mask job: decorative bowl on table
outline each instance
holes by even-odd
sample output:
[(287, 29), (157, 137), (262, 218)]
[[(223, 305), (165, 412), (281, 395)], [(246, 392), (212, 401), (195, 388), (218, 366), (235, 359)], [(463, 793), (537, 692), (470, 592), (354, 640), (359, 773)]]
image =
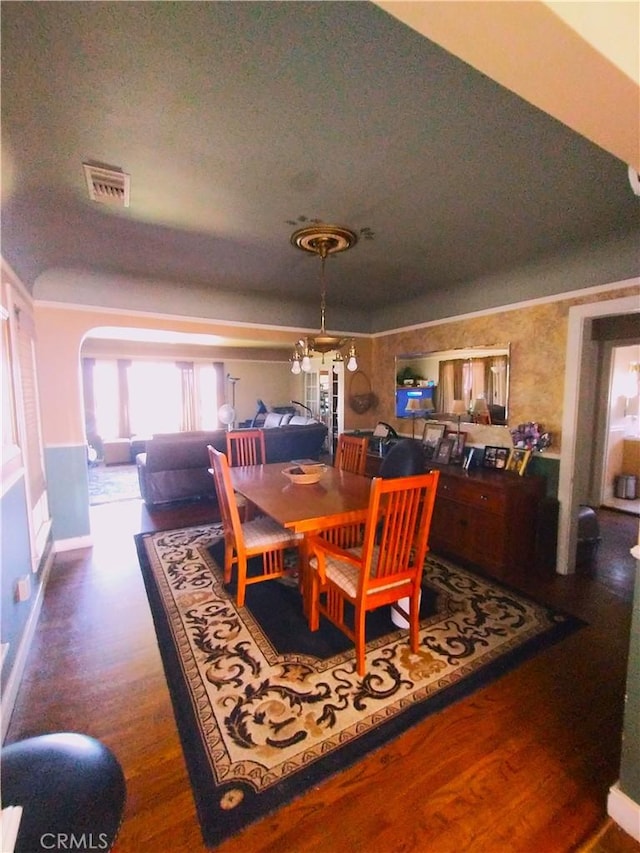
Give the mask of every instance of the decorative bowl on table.
[(287, 468), (283, 469), (282, 473), (293, 483), (298, 484), (315, 484), (320, 480), (326, 469), (325, 464), (320, 463), (316, 464), (304, 464), (294, 465)]

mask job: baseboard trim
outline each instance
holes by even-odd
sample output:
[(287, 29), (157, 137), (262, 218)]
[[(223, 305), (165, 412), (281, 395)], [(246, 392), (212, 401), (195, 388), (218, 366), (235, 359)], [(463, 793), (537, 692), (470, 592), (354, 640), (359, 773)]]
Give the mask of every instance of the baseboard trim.
[(619, 787), (619, 782), (616, 782), (609, 790), (607, 805), (607, 813), (624, 831), (637, 841), (640, 842), (640, 805), (633, 800), (621, 791)]
[(58, 553), (74, 550), (88, 548), (93, 546), (93, 541), (91, 535), (85, 535), (87, 536), (75, 537), (67, 539), (55, 540), (54, 545), (55, 552)]
[(54, 551), (51, 547), (46, 556), (41, 575), (41, 581), (38, 586), (35, 600), (20, 640), (15, 660), (4, 689), (0, 703), (0, 741), (4, 742), (14, 708), (18, 692), (22, 679), (27, 659), (42, 607), (44, 595), (50, 572), (54, 559)]

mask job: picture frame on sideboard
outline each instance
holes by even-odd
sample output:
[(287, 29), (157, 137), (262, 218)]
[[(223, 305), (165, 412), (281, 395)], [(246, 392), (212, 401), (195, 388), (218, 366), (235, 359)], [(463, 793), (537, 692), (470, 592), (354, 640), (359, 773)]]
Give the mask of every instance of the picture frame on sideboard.
[(466, 447), (464, 454), (464, 458), (462, 466), (465, 471), (468, 471), (472, 468), (478, 466), (478, 458), (480, 454), (479, 448), (471, 447)]
[(464, 451), (465, 449), (467, 434), (465, 431), (461, 431), (446, 429), (444, 437), (453, 440), (453, 446), (450, 461), (453, 464), (463, 464), (465, 457)]
[(450, 438), (442, 438), (439, 442), (435, 454), (434, 461), (440, 464), (449, 464), (454, 444), (454, 440)]
[(425, 453), (426, 459), (433, 459), (436, 454), (437, 448), (440, 441), (445, 435), (446, 426), (444, 423), (430, 422), (428, 421), (425, 425), (423, 432), (422, 441)]
[(506, 470), (515, 472), (522, 476), (523, 476), (531, 456), (531, 450), (519, 448), (513, 448), (510, 452), (509, 457), (507, 461)]
[(510, 451), (509, 447), (497, 446), (491, 446), (487, 445), (484, 450), (482, 465), (485, 468), (501, 470), (505, 470), (508, 462)]

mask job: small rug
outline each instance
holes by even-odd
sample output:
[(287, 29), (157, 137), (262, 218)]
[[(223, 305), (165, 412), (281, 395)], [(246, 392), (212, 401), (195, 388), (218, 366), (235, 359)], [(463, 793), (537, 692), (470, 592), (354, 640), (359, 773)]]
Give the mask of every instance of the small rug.
[(100, 464), (89, 468), (88, 472), (89, 488), (89, 505), (97, 505), (111, 502), (135, 499), (141, 500), (137, 469), (136, 465), (119, 465), (107, 466)]
[(432, 555), (427, 558), (422, 596), (420, 650), (415, 656), (409, 651), (407, 632), (394, 626), (387, 606), (369, 614), (367, 622), (367, 674), (360, 678), (355, 671), (354, 648), (348, 639), (323, 618), (319, 632), (309, 632), (297, 587), (277, 580), (249, 586), (245, 608), (236, 607), (233, 588), (223, 585), (221, 570), (223, 549), (219, 524), (135, 536), (138, 553), (205, 844), (217, 844), (395, 737), (413, 724), (484, 685), (584, 624), (574, 617), (545, 607), (494, 582)]

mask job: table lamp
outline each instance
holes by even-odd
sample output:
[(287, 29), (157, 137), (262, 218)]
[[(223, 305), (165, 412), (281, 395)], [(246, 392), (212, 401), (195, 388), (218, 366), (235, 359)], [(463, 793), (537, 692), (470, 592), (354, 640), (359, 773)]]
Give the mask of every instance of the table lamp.
[(475, 417), (476, 423), (491, 424), (490, 413), (487, 403), (483, 396), (475, 399), (472, 409), (472, 413)]
[(405, 411), (411, 418), (412, 422), (412, 438), (415, 438), (415, 421), (418, 416), (421, 416), (424, 410), (424, 401), (417, 397), (410, 396), (407, 400)]
[(457, 416), (458, 426), (459, 427), (461, 419), (461, 416), (467, 413), (467, 408), (464, 400), (460, 399), (454, 399), (452, 403), (451, 413)]

